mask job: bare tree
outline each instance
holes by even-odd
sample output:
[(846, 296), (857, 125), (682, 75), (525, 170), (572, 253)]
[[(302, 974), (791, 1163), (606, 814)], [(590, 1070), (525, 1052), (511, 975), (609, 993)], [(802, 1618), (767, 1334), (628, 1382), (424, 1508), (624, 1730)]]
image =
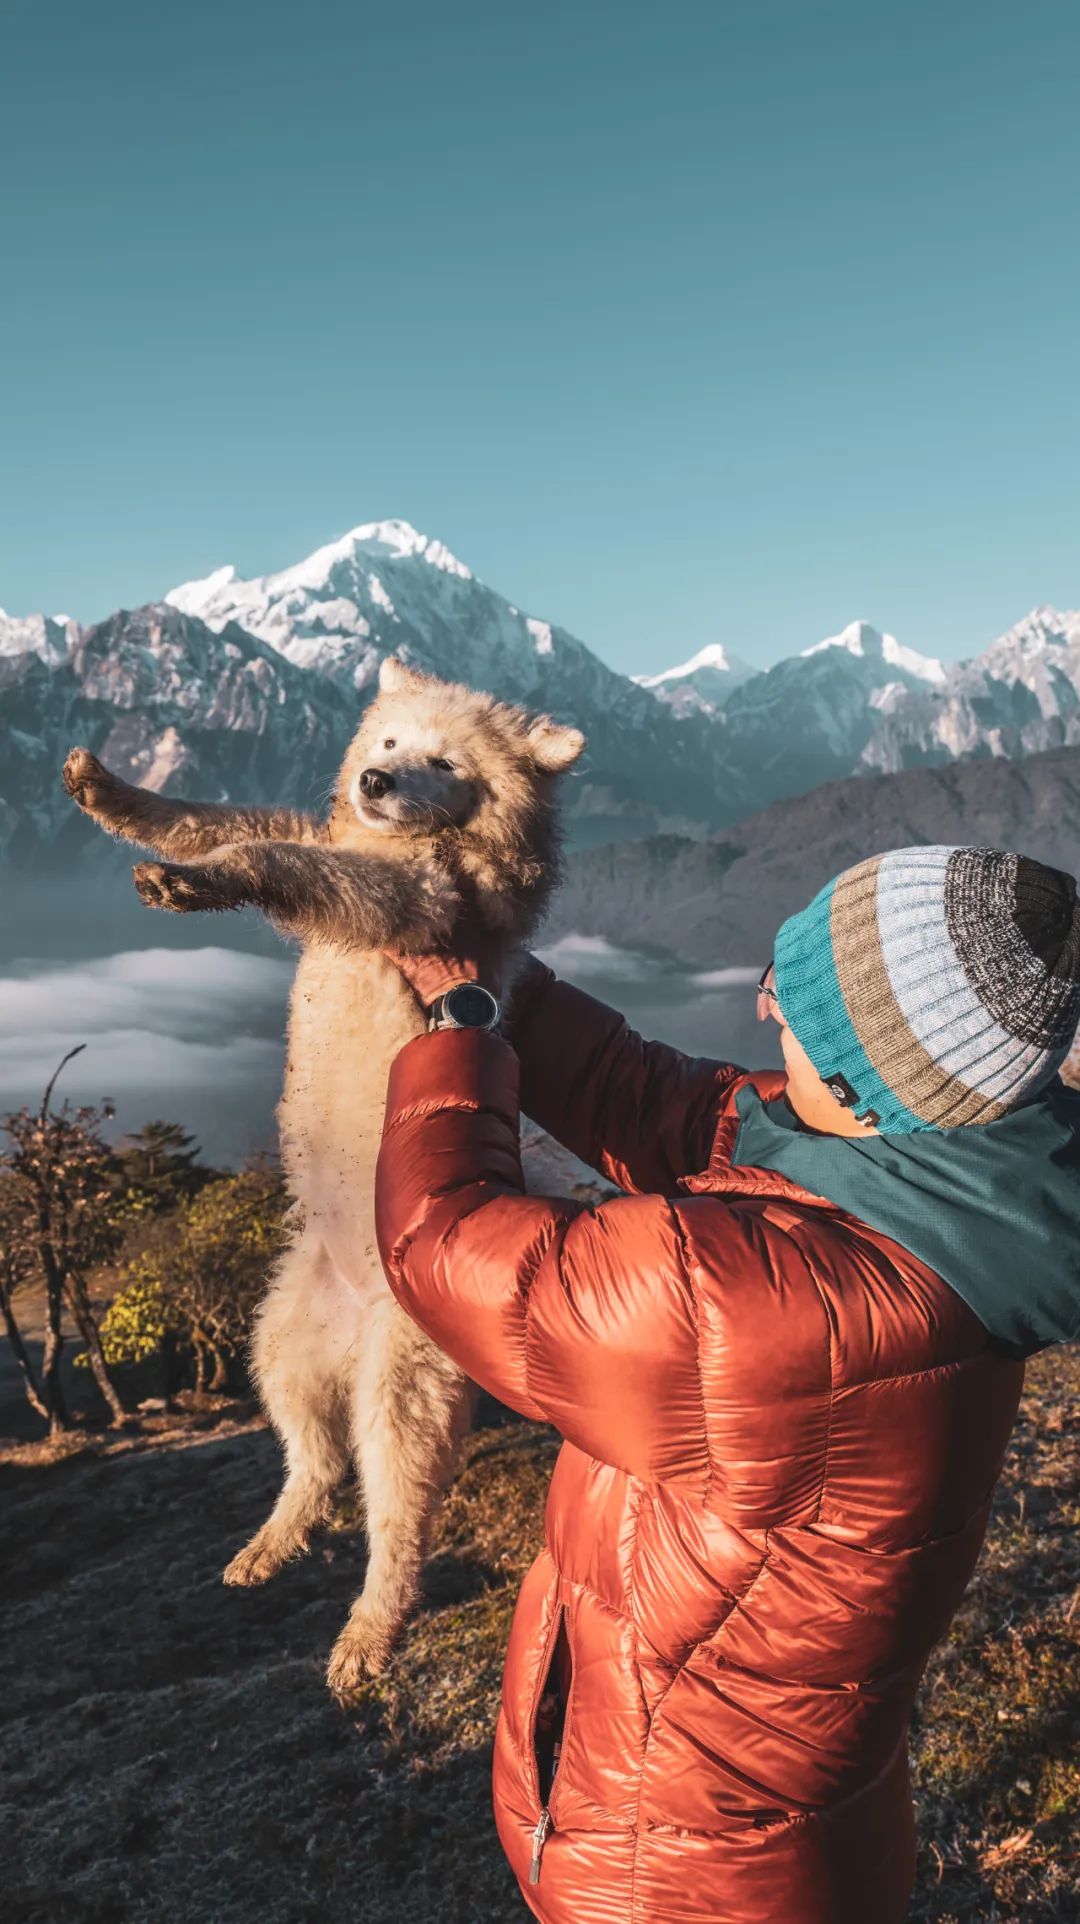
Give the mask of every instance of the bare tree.
[(86, 1045), (80, 1045), (64, 1056), (47, 1085), (39, 1110), (24, 1109), (0, 1119), (9, 1142), (0, 1164), (9, 1179), (5, 1261), (11, 1274), (23, 1280), (34, 1272), (45, 1288), (45, 1336), (40, 1382), (34, 1384), (52, 1432), (69, 1427), (59, 1368), (64, 1342), (62, 1316), (65, 1299), (86, 1347), (89, 1365), (113, 1423), (123, 1423), (126, 1414), (107, 1370), (86, 1278), (93, 1267), (114, 1252), (119, 1239), (115, 1158), (102, 1133), (102, 1124), (111, 1118), (111, 1105), (51, 1108), (53, 1092), (62, 1069)]
[(19, 1324), (15, 1300), (18, 1291), (36, 1278), (36, 1267), (22, 1234), (23, 1202), (16, 1180), (6, 1170), (0, 1177), (0, 1304), (6, 1333), (22, 1376), (25, 1392), (32, 1409), (47, 1423), (50, 1419), (50, 1410)]

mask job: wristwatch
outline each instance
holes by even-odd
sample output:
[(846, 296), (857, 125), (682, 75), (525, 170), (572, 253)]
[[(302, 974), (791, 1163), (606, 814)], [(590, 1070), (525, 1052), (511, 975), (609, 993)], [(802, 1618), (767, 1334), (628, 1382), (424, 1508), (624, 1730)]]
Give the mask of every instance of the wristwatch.
[(501, 1017), (500, 1004), (494, 995), (479, 983), (465, 982), (456, 985), (439, 997), (429, 1010), (428, 1032), (466, 1028), (492, 1032), (497, 1028)]

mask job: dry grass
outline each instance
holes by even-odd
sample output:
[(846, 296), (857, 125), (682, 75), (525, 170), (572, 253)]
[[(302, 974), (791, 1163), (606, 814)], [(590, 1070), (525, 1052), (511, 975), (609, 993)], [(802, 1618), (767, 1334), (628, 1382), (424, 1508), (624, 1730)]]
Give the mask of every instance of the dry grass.
[(916, 1718), (914, 1752), (918, 1775), (923, 1874), (911, 1917), (955, 1924), (994, 1919), (994, 1924), (1041, 1924), (1080, 1918), (1080, 1354), (1074, 1349), (1047, 1353), (1034, 1361), (986, 1549), (950, 1637), (932, 1659)]
[[(498, 1853), (488, 1802), (489, 1749), (505, 1638), (517, 1583), (540, 1537), (544, 1492), (557, 1444), (550, 1433), (517, 1422), (478, 1430), (442, 1517), (424, 1605), (389, 1678), (346, 1714), (326, 1696), (320, 1667), (358, 1579), (361, 1551), (348, 1505), (314, 1554), (259, 1592), (225, 1591), (219, 1571), (276, 1490), (276, 1448), (249, 1411), (237, 1407), (158, 1421), (157, 1433), (59, 1458), (33, 1445), (11, 1449), (0, 1466), (2, 1562), (9, 1573), (7, 1627), (0, 1646), (5, 1919), (14, 1924), (439, 1924), (523, 1924), (527, 1914)], [(950, 1641), (933, 1662), (915, 1731), (924, 1850), (913, 1918), (960, 1924), (1042, 1924), (1080, 1917), (1075, 1837), (1080, 1831), (1080, 1475), (1080, 1359), (1063, 1353), (1037, 1361), (986, 1557)]]

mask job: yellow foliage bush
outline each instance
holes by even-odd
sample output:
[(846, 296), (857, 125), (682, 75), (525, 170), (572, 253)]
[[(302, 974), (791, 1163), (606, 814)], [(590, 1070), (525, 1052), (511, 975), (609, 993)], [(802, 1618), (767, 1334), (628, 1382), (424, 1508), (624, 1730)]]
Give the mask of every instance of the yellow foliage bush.
[(194, 1196), (182, 1198), (175, 1209), (129, 1225), (126, 1260), (120, 1269), (120, 1288), (101, 1323), (100, 1337), (107, 1365), (139, 1363), (156, 1354), (169, 1332), (195, 1357), (197, 1385), (221, 1386), (231, 1358), (242, 1351), (274, 1257), (282, 1246), (285, 1197), (279, 1172), (270, 1166), (258, 1165), (208, 1181)]
[[(101, 1323), (99, 1333), (105, 1361), (109, 1365), (140, 1363), (155, 1354), (163, 1341), (169, 1326), (168, 1310), (160, 1277), (145, 1256), (125, 1266), (121, 1274), (128, 1278), (111, 1302)], [(88, 1355), (83, 1351), (73, 1360), (78, 1367), (88, 1367)]]

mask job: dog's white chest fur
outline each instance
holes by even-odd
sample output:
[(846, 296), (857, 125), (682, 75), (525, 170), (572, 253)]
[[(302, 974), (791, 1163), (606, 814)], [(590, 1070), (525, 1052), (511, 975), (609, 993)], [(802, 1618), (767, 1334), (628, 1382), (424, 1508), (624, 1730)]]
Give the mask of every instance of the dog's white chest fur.
[(342, 954), (314, 947), (303, 953), (292, 990), (285, 1083), (279, 1111), (283, 1157), (290, 1187), (303, 1211), (306, 1232), (319, 1235), (338, 1273), (363, 1297), (387, 1292), (375, 1244), (372, 1184), (384, 1116), (386, 1086), (391, 1063), (404, 1043), (424, 1030), (424, 1017), (398, 971), (379, 953)]

